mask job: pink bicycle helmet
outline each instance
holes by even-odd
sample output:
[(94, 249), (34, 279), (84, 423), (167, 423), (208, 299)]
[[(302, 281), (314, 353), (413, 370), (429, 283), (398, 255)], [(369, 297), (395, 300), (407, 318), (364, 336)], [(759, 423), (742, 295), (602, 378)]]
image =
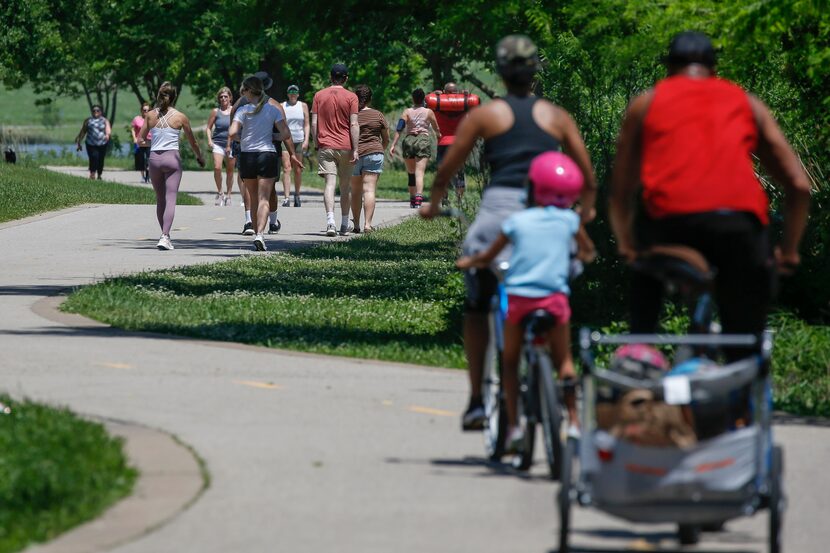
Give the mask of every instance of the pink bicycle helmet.
[(551, 205), (563, 208), (568, 208), (578, 199), (581, 193), (584, 181), (582, 172), (573, 160), (562, 152), (550, 151), (539, 155), (532, 160), (528, 174), (529, 183), (531, 188), (530, 192), (534, 205), (545, 206)]
[(643, 344), (628, 344), (620, 347), (615, 351), (612, 357), (610, 367), (612, 371), (637, 379), (654, 379), (659, 378), (670, 368), (670, 364), (664, 355), (654, 347)]

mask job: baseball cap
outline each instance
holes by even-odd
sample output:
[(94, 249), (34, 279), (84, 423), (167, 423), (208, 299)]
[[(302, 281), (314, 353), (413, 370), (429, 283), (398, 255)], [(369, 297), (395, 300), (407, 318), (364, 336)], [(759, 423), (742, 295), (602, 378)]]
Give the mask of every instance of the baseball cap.
[(714, 48), (709, 38), (703, 33), (692, 31), (686, 31), (678, 34), (673, 37), (669, 46), (668, 52), (663, 61), (667, 64), (682, 66), (697, 63), (713, 69), (716, 63), (716, 57)]
[(259, 71), (254, 74), (254, 78), (255, 77), (259, 78), (263, 83), (263, 87), (265, 91), (269, 89), (273, 86), (273, 81), (267, 72), (263, 71)]
[(537, 46), (533, 42), (530, 38), (525, 35), (516, 34), (518, 35), (509, 35), (501, 39), (497, 45), (496, 50), (496, 57), (497, 65), (501, 68), (511, 67), (516, 68), (527, 68), (537, 72), (542, 69)]
[(297, 85), (293, 84), (289, 85), (287, 89), (287, 93), (292, 94), (290, 93), (298, 94), (299, 92), (299, 88)]
[(348, 76), (348, 69), (346, 65), (342, 63), (334, 63), (331, 68), (330, 75), (333, 77), (341, 77)]

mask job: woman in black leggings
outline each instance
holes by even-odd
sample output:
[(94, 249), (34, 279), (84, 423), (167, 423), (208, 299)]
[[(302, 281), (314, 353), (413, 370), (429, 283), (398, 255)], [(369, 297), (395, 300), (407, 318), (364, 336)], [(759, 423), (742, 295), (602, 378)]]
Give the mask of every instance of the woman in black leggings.
[(89, 179), (95, 179), (97, 173), (97, 177), (100, 181), (102, 175), (106, 150), (111, 134), (111, 126), (108, 120), (103, 116), (101, 105), (93, 105), (91, 111), (91, 117), (85, 120), (76, 139), (77, 150), (81, 152), (81, 140), (85, 138), (85, 143), (89, 160)]

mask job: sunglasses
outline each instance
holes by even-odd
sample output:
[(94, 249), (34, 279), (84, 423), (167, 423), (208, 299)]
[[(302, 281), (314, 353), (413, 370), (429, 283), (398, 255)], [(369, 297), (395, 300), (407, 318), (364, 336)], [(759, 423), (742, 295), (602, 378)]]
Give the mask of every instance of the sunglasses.
[(146, 113), (150, 111), (149, 110), (148, 108), (144, 108), (143, 107), (142, 112)]

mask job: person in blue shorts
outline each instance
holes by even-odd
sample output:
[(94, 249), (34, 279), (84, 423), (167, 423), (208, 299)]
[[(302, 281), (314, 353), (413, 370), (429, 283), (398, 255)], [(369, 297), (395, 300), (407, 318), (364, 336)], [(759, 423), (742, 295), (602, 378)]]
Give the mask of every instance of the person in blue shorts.
[[(569, 277), (573, 244), (577, 243), (577, 256), (584, 261), (592, 261), (595, 248), (580, 223), (580, 217), (571, 207), (580, 196), (584, 181), (582, 172), (575, 162), (561, 152), (549, 151), (537, 156), (530, 164), (527, 189), (527, 208), (511, 215), (501, 224), (501, 232), (489, 248), (475, 255), (460, 258), (456, 264), (460, 269), (487, 268), (506, 246), (511, 245), (512, 251), (504, 281), (508, 297), (508, 311), (504, 329), (503, 382), (508, 421), (507, 452), (515, 452), (524, 441), (524, 429), (519, 425), (518, 408), (518, 369), (523, 339), (522, 320), (539, 308), (549, 312), (556, 322), (548, 337), (552, 361), (562, 379), (573, 379), (576, 375), (570, 349), (570, 332)], [(575, 398), (570, 394), (565, 398), (570, 424), (577, 424)]]

